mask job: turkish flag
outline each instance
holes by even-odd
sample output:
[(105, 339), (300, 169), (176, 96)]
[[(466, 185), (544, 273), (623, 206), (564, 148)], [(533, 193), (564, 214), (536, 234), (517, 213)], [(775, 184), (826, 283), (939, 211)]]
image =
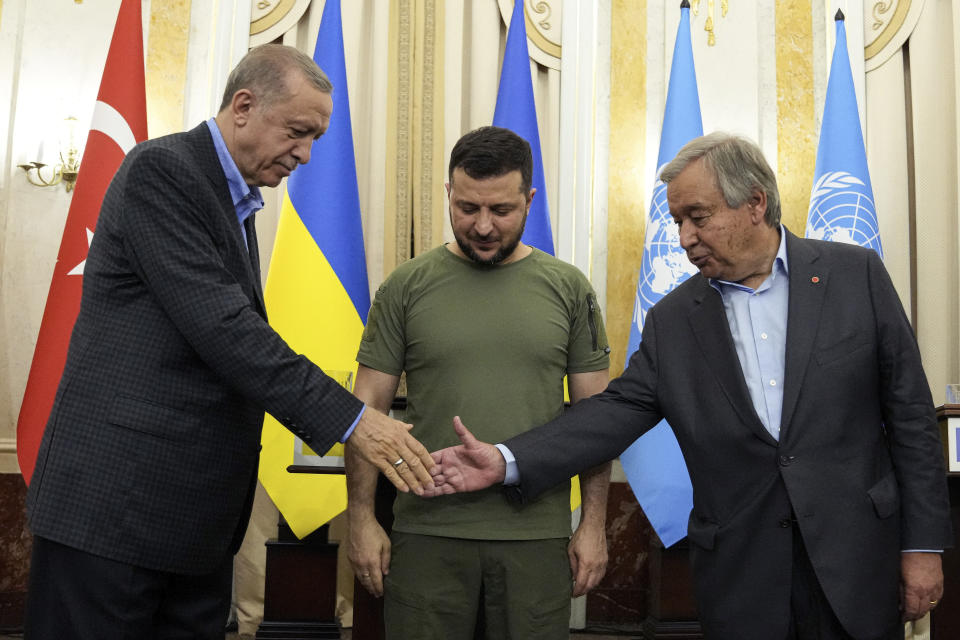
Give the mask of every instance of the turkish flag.
[(21, 473), (28, 484), (33, 472), (39, 447), (65, 364), (71, 332), (80, 308), (83, 268), (105, 191), (128, 151), (137, 143), (147, 139), (141, 0), (122, 0), (102, 78), (82, 162), (64, 229), (17, 425), (17, 453)]

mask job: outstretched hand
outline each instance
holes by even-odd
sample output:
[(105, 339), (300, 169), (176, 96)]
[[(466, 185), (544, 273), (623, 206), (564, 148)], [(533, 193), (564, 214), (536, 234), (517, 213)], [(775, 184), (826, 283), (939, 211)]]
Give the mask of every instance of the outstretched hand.
[(433, 474), (434, 487), (425, 489), (424, 497), (461, 492), (474, 491), (488, 487), (496, 483), (502, 483), (506, 472), (506, 464), (502, 454), (494, 445), (477, 440), (456, 415), (453, 420), (454, 429), (462, 444), (450, 447), (431, 453), (435, 468)]
[(423, 445), (408, 433), (412, 426), (393, 419), (377, 410), (364, 411), (357, 425), (345, 444), (346, 448), (353, 448), (363, 458), (378, 468), (384, 475), (399, 491), (406, 492), (412, 490), (418, 495), (422, 495), (424, 491), (434, 491), (431, 475), (433, 462), (429, 453)]

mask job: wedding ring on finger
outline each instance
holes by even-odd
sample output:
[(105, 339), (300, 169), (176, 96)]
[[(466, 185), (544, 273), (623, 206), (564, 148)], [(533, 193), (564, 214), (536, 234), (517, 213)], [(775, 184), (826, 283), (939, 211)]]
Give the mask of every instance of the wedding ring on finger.
[(405, 460), (401, 457), (393, 463), (392, 463), (395, 469), (399, 468), (399, 467), (404, 461)]

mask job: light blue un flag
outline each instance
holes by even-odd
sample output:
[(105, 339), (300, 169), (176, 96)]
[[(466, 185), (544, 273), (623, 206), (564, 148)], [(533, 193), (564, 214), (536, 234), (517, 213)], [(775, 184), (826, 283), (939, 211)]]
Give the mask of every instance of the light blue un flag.
[(525, 244), (535, 247), (554, 256), (554, 248), (547, 195), (545, 185), (541, 149), (528, 53), (523, 0), (515, 0), (514, 7), (508, 32), (493, 121), (493, 125), (511, 130), (530, 143), (533, 159), (532, 187), (537, 190), (531, 205), (522, 239)]
[[(634, 443), (619, 457), (633, 492), (664, 546), (668, 547), (686, 536), (688, 519), (692, 506), (692, 486), (676, 439), (666, 420), (662, 422)], [(644, 319), (650, 308), (665, 295), (697, 271), (680, 248), (678, 230), (668, 210), (665, 185), (657, 177), (652, 196), (627, 352), (629, 358), (639, 347)], [(690, 33), (689, 2), (683, 0), (672, 62), (659, 149), (657, 174), (688, 141), (703, 134)]]
[(836, 40), (829, 77), (805, 236), (810, 238), (856, 244), (873, 249), (883, 258), (878, 224), (848, 53), (843, 13), (838, 11), (836, 18)]

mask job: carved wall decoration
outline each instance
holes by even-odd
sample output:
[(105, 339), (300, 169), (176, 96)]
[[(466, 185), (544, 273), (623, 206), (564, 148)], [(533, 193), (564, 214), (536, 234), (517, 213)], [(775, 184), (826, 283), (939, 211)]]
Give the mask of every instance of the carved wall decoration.
[[(704, 27), (704, 31), (708, 32), (708, 46), (713, 46), (716, 44), (715, 27), (715, 0), (708, 0), (707, 5), (707, 15)], [(700, 0), (693, 0), (691, 4), (691, 13), (695, 16), (699, 15), (700, 4)], [(729, 9), (729, 5), (728, 0), (721, 0), (721, 17), (726, 17)]]
[(310, 5), (310, 0), (253, 0), (251, 4), (250, 48), (263, 44), (272, 42), (296, 25)]
[[(562, 0), (515, 0), (523, 3), (529, 54), (532, 59), (543, 66), (559, 70), (561, 57), (562, 13)], [(498, 0), (498, 4), (503, 21), (508, 25), (513, 11), (514, 0)]]
[(864, 0), (864, 42), (865, 70), (869, 71), (881, 65), (894, 53), (899, 50), (915, 28), (923, 8), (924, 0)]

